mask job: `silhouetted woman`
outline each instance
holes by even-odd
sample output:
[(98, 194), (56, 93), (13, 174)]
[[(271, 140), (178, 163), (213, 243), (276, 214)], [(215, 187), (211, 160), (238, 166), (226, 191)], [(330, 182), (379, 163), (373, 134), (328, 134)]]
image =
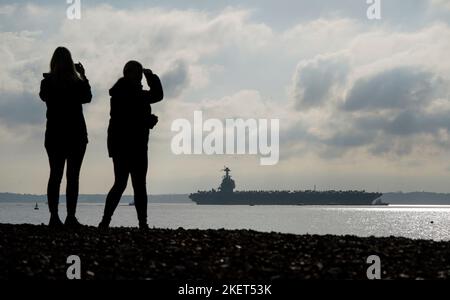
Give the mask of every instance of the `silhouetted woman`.
[[(147, 221), (147, 199), (146, 178), (148, 166), (148, 148), (149, 132), (157, 123), (157, 117), (151, 113), (151, 104), (161, 101), (163, 97), (163, 90), (159, 77), (148, 69), (144, 69), (140, 63), (135, 61), (130, 61), (124, 66), (123, 76), (110, 90), (111, 101), (110, 120), (108, 131), (108, 152), (113, 161), (114, 166), (115, 182), (107, 197), (102, 221), (99, 225), (100, 229), (109, 227), (112, 216), (126, 188), (129, 176), (131, 176), (134, 193), (134, 200), (139, 222), (139, 227), (143, 229), (148, 228)], [(150, 90), (144, 90), (141, 81), (144, 74)]]
[(64, 224), (71, 227), (80, 225), (75, 216), (79, 189), (79, 175), (88, 140), (87, 131), (83, 111), (82, 104), (90, 103), (92, 97), (91, 88), (85, 74), (85, 70), (81, 64), (74, 65), (70, 51), (63, 47), (57, 47), (50, 62), (50, 73), (45, 73), (40, 87), (40, 97), (47, 105), (47, 121), (45, 137), (45, 147), (49, 158), (50, 174), (47, 190), (48, 203), (51, 216), (49, 226), (56, 227), (63, 226), (58, 214), (60, 187), (65, 165), (67, 182), (66, 190), (67, 210), (67, 217)]

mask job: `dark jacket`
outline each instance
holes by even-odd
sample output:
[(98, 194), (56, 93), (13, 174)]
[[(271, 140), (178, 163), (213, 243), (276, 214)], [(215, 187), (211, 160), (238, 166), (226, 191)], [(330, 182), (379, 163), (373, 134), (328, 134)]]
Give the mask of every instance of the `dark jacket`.
[(50, 146), (54, 145), (59, 146), (71, 146), (83, 144), (88, 142), (88, 137), (86, 125), (83, 113), (82, 104), (90, 103), (92, 98), (91, 88), (88, 80), (83, 80), (79, 79), (71, 81), (59, 79), (47, 72), (41, 82), (40, 93), (40, 98), (46, 103), (47, 109), (47, 121), (45, 139), (45, 145)]
[(149, 131), (148, 120), (151, 114), (151, 104), (161, 101), (163, 98), (163, 90), (159, 77), (153, 74), (147, 81), (152, 90), (144, 90), (140, 83), (132, 83), (123, 78), (119, 79), (117, 83), (109, 91), (111, 98), (110, 103), (111, 107), (110, 114), (110, 119), (108, 131), (108, 151), (110, 157), (116, 157), (122, 155), (132, 155), (138, 151), (147, 151), (149, 136)]

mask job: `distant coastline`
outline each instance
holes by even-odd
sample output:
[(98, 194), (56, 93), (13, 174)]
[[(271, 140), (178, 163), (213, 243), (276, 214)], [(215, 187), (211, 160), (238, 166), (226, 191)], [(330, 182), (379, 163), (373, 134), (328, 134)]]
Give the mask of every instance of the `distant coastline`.
[[(450, 205), (450, 193), (416, 192), (391, 192), (387, 193), (384, 193), (381, 199), (384, 203), (395, 205)], [(47, 201), (46, 195), (23, 194), (15, 193), (0, 193), (0, 203), (36, 202), (42, 203)], [(158, 195), (149, 195), (149, 203), (193, 203), (189, 198), (189, 194), (162, 194)], [(104, 203), (106, 195), (100, 194), (83, 194), (79, 196), (79, 203)], [(133, 202), (133, 196), (129, 195), (124, 195), (121, 200), (122, 203), (129, 203)], [(61, 195), (61, 202), (65, 202), (65, 195)]]
[[(0, 193), (0, 203), (8, 203), (31, 202), (37, 202), (41, 203), (47, 201), (47, 196), (45, 195), (24, 194), (12, 193)], [(165, 194), (163, 195), (149, 195), (149, 203), (192, 203), (192, 201), (188, 198), (188, 194)], [(107, 195), (99, 194), (79, 194), (79, 203), (104, 203)], [(124, 195), (121, 200), (121, 203), (129, 203), (133, 202), (134, 197), (131, 195)], [(65, 201), (65, 195), (62, 195), (60, 200), (63, 204)]]

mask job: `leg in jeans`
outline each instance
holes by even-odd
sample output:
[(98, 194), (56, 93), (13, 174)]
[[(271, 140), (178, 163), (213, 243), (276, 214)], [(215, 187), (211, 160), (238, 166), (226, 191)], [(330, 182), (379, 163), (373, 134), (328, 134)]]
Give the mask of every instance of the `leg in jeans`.
[(133, 159), (131, 171), (131, 176), (134, 192), (135, 207), (136, 209), (140, 227), (147, 225), (147, 206), (148, 198), (147, 200), (146, 178), (148, 166), (148, 160), (147, 153), (146, 151), (139, 154)]
[(66, 158), (64, 152), (56, 149), (52, 149), (52, 147), (46, 147), (47, 152), (49, 159), (50, 170), (50, 174), (47, 189), (47, 194), (49, 210), (52, 217), (58, 217), (58, 208), (59, 202), (60, 186), (63, 175), (65, 162)]
[(103, 218), (103, 222), (105, 222), (108, 226), (114, 212), (118, 205), (120, 201), (122, 195), (126, 188), (128, 180), (129, 174), (129, 165), (125, 157), (113, 157), (114, 170), (115, 180), (114, 184), (107, 196), (106, 201)]
[(82, 144), (71, 149), (68, 156), (67, 161), (67, 168), (66, 172), (67, 182), (66, 194), (67, 206), (67, 218), (75, 218), (77, 202), (78, 198), (79, 190), (79, 177), (82, 164), (86, 149), (86, 144)]

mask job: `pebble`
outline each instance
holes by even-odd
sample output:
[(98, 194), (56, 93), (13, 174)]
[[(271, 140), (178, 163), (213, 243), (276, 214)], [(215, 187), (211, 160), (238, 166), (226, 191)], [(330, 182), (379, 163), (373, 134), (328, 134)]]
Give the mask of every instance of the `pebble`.
[(78, 255), (81, 259), (81, 265), (88, 279), (150, 279), (260, 281), (275, 279), (367, 279), (366, 271), (369, 266), (366, 261), (368, 256), (377, 255), (381, 258), (382, 279), (450, 279), (450, 242), (443, 241), (439, 242), (390, 237), (378, 238), (373, 237), (301, 235), (259, 232), (251, 230), (188, 230), (181, 228), (174, 230), (153, 228), (144, 234), (134, 228), (111, 228), (107, 233), (99, 231), (94, 227), (84, 227), (75, 231), (53, 230), (45, 226), (0, 224), (0, 279), (65, 279), (68, 266), (66, 262), (68, 255)]

